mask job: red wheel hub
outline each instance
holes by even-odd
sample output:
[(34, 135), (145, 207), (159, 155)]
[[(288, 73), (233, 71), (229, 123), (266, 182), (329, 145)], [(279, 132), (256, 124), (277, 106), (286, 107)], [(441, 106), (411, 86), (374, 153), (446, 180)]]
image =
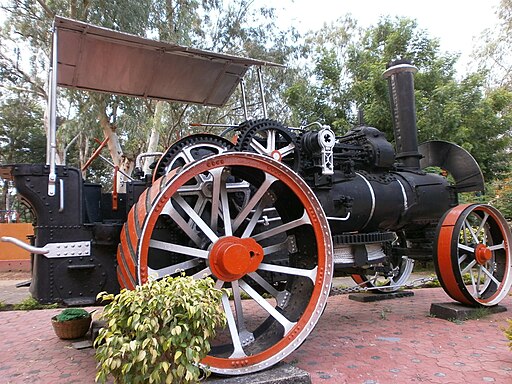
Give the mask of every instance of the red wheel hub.
[(248, 273), (255, 272), (263, 259), (264, 253), (262, 248), (253, 238), (240, 238), (233, 236), (227, 236), (219, 239), (212, 247), (209, 254), (209, 265), (212, 272), (217, 278), (223, 281), (230, 282), (239, 279)]
[(282, 156), (280, 152), (278, 150), (273, 150), (270, 154), (270, 158), (271, 156), (274, 160), (278, 161), (280, 161), (282, 160)]
[(475, 249), (475, 257), (478, 264), (483, 265), (485, 264), (491, 259), (492, 255), (492, 251), (483, 244), (478, 244), (476, 248)]

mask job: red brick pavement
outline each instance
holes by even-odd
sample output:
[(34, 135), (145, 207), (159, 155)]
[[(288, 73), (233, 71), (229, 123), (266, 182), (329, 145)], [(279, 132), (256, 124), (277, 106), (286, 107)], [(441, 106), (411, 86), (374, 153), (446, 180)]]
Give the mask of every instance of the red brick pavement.
[(300, 349), (295, 352), (285, 360), (309, 372), (313, 383), (361, 383), (365, 384), (408, 383), (483, 383), (490, 382), (512, 384), (512, 352), (507, 347), (508, 342), (502, 330), (507, 326), (506, 318), (511, 317), (512, 300), (510, 296), (501, 303), (509, 310), (504, 313), (490, 315), (478, 320), (470, 320), (460, 323), (429, 317), (430, 303), (451, 301), (441, 288), (414, 290), (415, 296), (374, 303), (360, 303), (349, 300), (347, 296), (330, 297), (326, 310), (315, 329)]
[[(428, 316), (431, 302), (450, 301), (440, 288), (415, 290), (415, 296), (374, 303), (362, 303), (351, 301), (346, 295), (331, 297), (326, 310), (314, 331), (302, 346), (285, 360), (309, 372), (313, 383), (359, 383), (363, 384), (410, 383), (483, 383), (490, 382), (508, 384), (512, 383), (512, 352), (508, 348), (503, 330), (507, 325), (506, 319), (512, 316), (512, 297), (507, 297), (502, 304), (507, 307), (508, 312), (488, 316), (479, 320), (470, 320), (459, 324)], [(54, 334), (49, 319), (60, 310), (0, 312), (0, 383), (94, 383), (95, 363), (92, 349), (76, 350), (71, 347), (71, 342), (59, 340)]]

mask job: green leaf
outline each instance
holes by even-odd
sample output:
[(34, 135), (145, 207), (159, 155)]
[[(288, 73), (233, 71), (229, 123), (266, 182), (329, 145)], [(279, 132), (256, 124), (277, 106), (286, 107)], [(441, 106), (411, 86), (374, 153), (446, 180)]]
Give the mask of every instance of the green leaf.
[(136, 359), (136, 361), (138, 361), (139, 362), (144, 360), (146, 356), (146, 351), (142, 350), (141, 350), (138, 355)]

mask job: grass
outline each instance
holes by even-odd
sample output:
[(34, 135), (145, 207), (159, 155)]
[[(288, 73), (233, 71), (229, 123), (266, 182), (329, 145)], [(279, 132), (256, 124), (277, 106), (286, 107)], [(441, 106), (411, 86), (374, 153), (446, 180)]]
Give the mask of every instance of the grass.
[(14, 310), (31, 310), (50, 309), (59, 308), (59, 304), (55, 303), (56, 304), (43, 304), (39, 303), (35, 298), (29, 297), (22, 301), (18, 304), (15, 304), (13, 307)]
[(388, 320), (388, 316), (387, 318), (388, 313), (391, 313), (391, 309), (386, 307), (381, 310), (380, 317), (383, 320)]
[(464, 321), (471, 320), (477, 320), (483, 318), (492, 314), (492, 313), (488, 308), (484, 307), (478, 307), (480, 308), (476, 308), (472, 311), (463, 319), (458, 319), (452, 318), (446, 319), (449, 321), (459, 325), (464, 324)]

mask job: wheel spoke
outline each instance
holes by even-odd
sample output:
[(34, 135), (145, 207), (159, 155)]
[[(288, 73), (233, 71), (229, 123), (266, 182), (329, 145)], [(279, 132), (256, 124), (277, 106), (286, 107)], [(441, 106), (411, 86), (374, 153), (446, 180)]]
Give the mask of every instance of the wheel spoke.
[(471, 225), (468, 221), (467, 218), (464, 222), (467, 229), (470, 233), (472, 238), (473, 238), (474, 243), (477, 244), (479, 243), (479, 240), (473, 229)]
[(156, 274), (158, 278), (163, 277), (167, 275), (172, 275), (182, 271), (185, 271), (195, 267), (200, 264), (205, 262), (200, 259), (193, 259), (191, 260), (185, 261), (174, 265), (165, 267), (160, 269), (153, 269), (148, 266), (148, 272), (149, 276)]
[(230, 236), (233, 234), (229, 203), (227, 190), (226, 186), (226, 182), (225, 178), (223, 178), (220, 190), (220, 196), (222, 211), (222, 217), (224, 225), (224, 232), (226, 236)]
[(302, 269), (272, 264), (265, 263), (261, 263), (258, 268), (260, 270), (268, 271), (272, 272), (288, 274), (288, 275), (301, 276), (308, 277), (315, 284), (317, 273), (317, 267), (310, 270), (306, 269)]
[(311, 224), (309, 217), (307, 214), (306, 210), (304, 210), (303, 216), (300, 218), (278, 226), (257, 234), (253, 236), (254, 240), (259, 241), (269, 238), (276, 235), (298, 227), (305, 224)]
[(236, 231), (241, 224), (248, 216), (257, 204), (258, 204), (270, 187), (277, 179), (271, 175), (265, 173), (265, 179), (261, 185), (251, 198), (247, 204), (237, 216), (232, 225), (232, 230)]
[(233, 193), (237, 192), (248, 193), (250, 185), (248, 182), (243, 181), (239, 181), (231, 182), (227, 183), (226, 184), (226, 188), (228, 192), (229, 193)]
[(232, 287), (233, 297), (238, 330), (241, 341), (242, 346), (246, 346), (254, 342), (254, 335), (250, 332), (247, 329), (244, 318), (242, 305), (240, 288), (237, 280), (231, 283)]
[(477, 263), (476, 260), (472, 260), (462, 271), (461, 269), (461, 273), (463, 276), (466, 272), (467, 274), (473, 266)]
[(235, 319), (226, 293), (224, 293), (222, 297), (222, 305), (225, 313), (229, 331), (233, 345), (234, 350), (230, 357), (231, 358), (239, 358), (247, 356), (243, 349), (237, 328)]
[(263, 248), (264, 254), (265, 256), (290, 249), (290, 247), (292, 247), (295, 242), (294, 236), (288, 236), (286, 240), (277, 244), (274, 244)]
[(474, 247), (469, 246), (464, 244), (460, 244), (459, 242), (458, 247), (458, 248), (468, 252), (474, 253)]
[(267, 135), (267, 148), (266, 146), (267, 151), (267, 155), (271, 153), (272, 151), (276, 149), (276, 130), (271, 129), (266, 131)]
[(201, 240), (196, 232), (191, 226), (175, 209), (172, 204), (171, 200), (169, 200), (164, 207), (161, 214), (165, 214), (169, 216), (173, 219), (174, 223), (178, 225), (181, 230), (193, 241), (196, 246), (200, 246)]
[(201, 279), (210, 276), (212, 272), (211, 271), (209, 267), (207, 267), (202, 270), (198, 272), (193, 275), (192, 276), (193, 279)]
[(151, 239), (149, 245), (151, 248), (155, 248), (172, 252), (191, 256), (196, 257), (202, 259), (208, 259), (208, 251), (200, 249), (187, 246), (184, 246), (172, 243), (165, 242), (157, 240)]
[(291, 143), (286, 146), (278, 150), (280, 153), (282, 158), (283, 158), (289, 154), (294, 152), (295, 150), (295, 144), (293, 143)]
[(501, 249), (505, 249), (505, 245), (504, 242), (500, 242), (502, 243), (486, 247), (490, 250), (493, 251)]
[(263, 198), (258, 204), (256, 208), (253, 212), (252, 216), (243, 233), (240, 238), (245, 238), (250, 237), (255, 227), (258, 223), (258, 221), (262, 214), (264, 209), (265, 204)]
[(498, 286), (500, 285), (500, 281), (498, 281), (494, 275), (486, 268), (484, 266), (480, 266), (480, 270), (486, 275)]
[(192, 154), (191, 151), (193, 148), (194, 147), (187, 147), (189, 148), (185, 148), (180, 152), (182, 153), (178, 155), (177, 158), (180, 157), (184, 160), (185, 164), (188, 164), (194, 161), (195, 161), (195, 159)]
[(286, 334), (291, 330), (296, 323), (288, 320), (284, 315), (279, 312), (251, 287), (246, 283), (244, 281), (240, 281), (240, 287), (254, 300), (267, 312), (284, 327), (285, 333)]
[(182, 196), (200, 196), (201, 194), (201, 184), (197, 183), (198, 184), (188, 184), (183, 186), (179, 188), (177, 192)]
[(213, 179), (212, 189), (211, 208), (211, 222), (210, 227), (213, 231), (217, 231), (218, 227), (218, 223), (220, 203), (220, 194), (223, 168), (217, 168), (210, 171)]
[(255, 151), (257, 153), (264, 155), (268, 155), (267, 149), (263, 146), (254, 138), (253, 138), (250, 143), (250, 145)]
[(171, 198), (178, 203), (178, 204), (185, 212), (190, 218), (205, 235), (213, 242), (217, 241), (218, 237), (212, 230), (204, 221), (180, 195), (176, 194)]
[[(201, 195), (202, 196), (199, 196), (194, 205), (194, 211), (200, 216), (202, 215), (207, 204), (207, 200)], [(192, 225), (192, 221), (189, 221), (189, 225), (193, 226)]]
[(249, 273), (249, 276), (258, 284), (268, 293), (275, 298), (281, 293), (277, 290), (262, 277), (256, 272), (251, 272), (253, 273)]
[[(484, 229), (484, 227), (486, 223), (488, 218), (489, 218), (489, 214), (486, 212), (485, 212), (480, 224), (476, 232), (476, 236), (477, 235), (482, 231), (483, 231), (483, 236), (485, 237), (486, 235)], [(484, 243), (485, 245), (485, 242)]]
[(479, 294), (477, 284), (475, 280), (475, 278), (473, 273), (470, 269), (471, 286), (472, 284), (473, 290), (473, 297), (479, 297)]

